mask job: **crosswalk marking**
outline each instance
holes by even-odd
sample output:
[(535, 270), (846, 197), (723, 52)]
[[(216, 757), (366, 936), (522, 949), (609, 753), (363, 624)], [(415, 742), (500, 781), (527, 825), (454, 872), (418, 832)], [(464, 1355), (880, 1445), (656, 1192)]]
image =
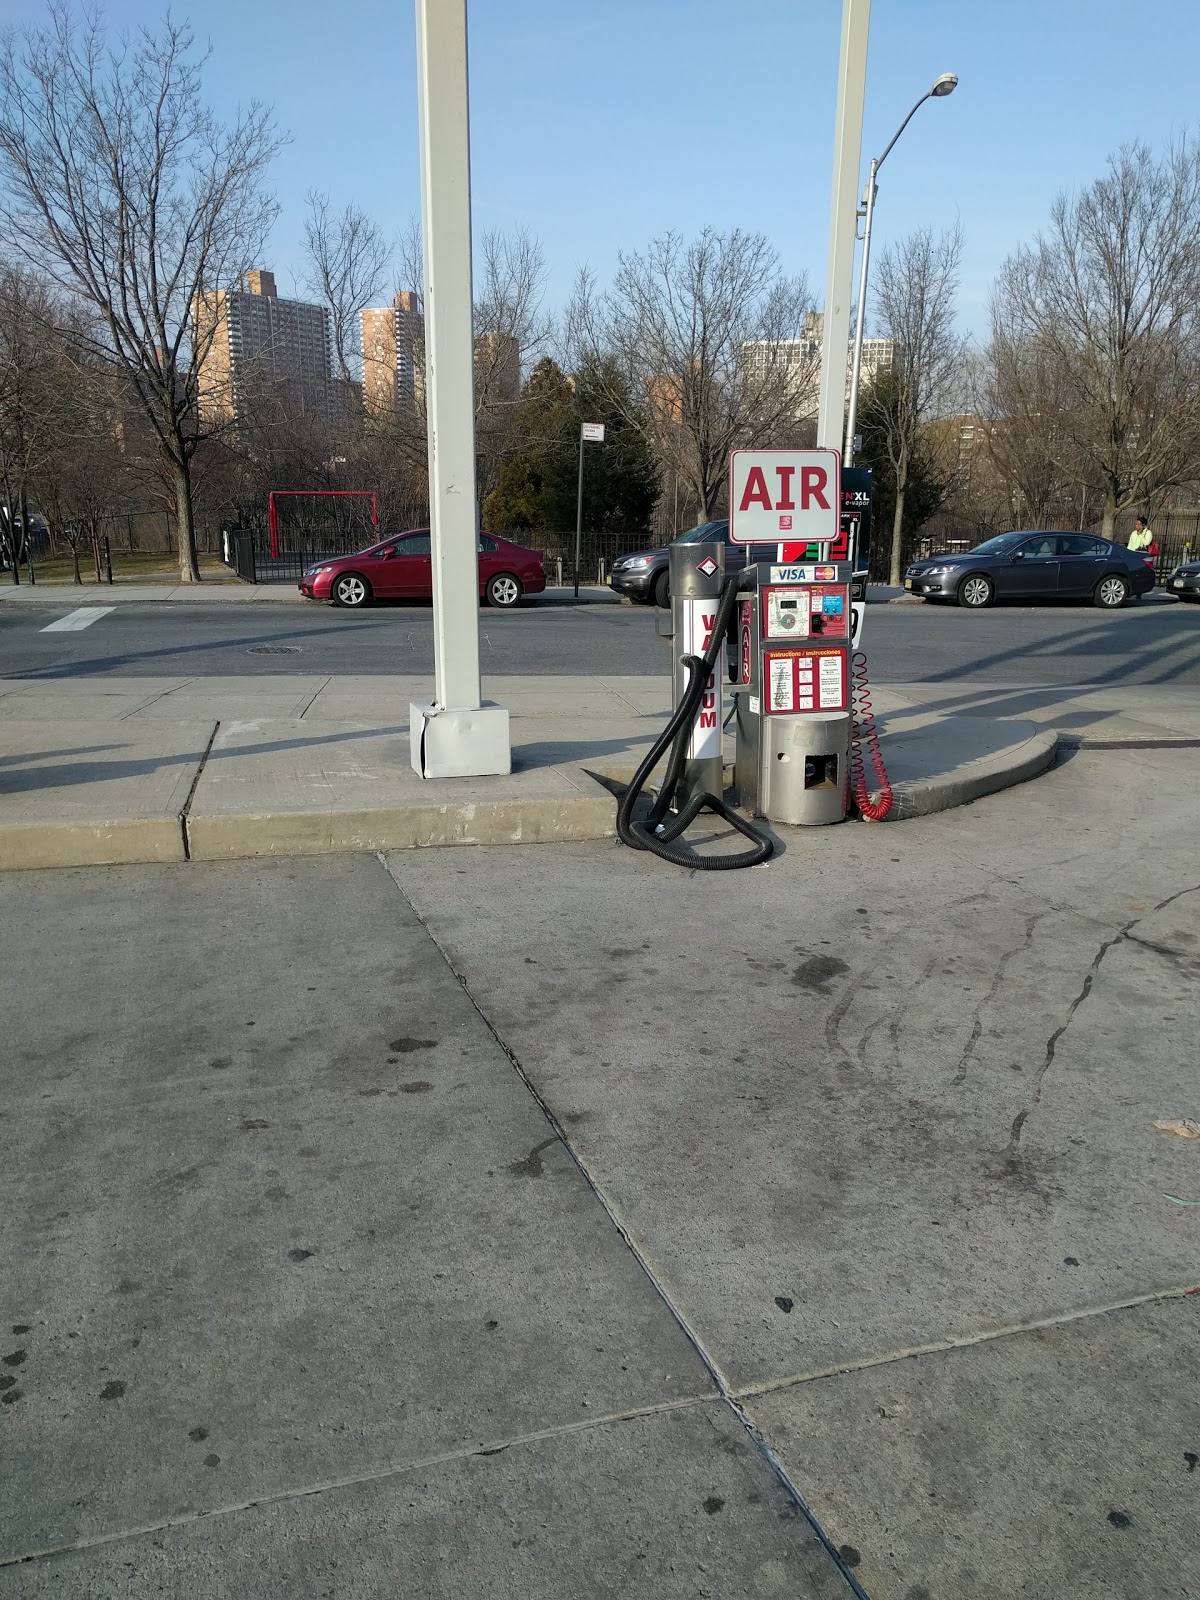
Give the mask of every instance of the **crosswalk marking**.
[(114, 610), (112, 606), (79, 608), (56, 620), (39, 631), (43, 632), (60, 631), (80, 631)]

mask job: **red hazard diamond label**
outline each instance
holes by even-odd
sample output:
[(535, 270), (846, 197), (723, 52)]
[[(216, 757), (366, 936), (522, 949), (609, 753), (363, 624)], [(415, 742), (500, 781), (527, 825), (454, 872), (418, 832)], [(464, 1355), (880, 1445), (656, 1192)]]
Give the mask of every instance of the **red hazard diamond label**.
[(698, 570), (706, 576), (711, 577), (717, 572), (718, 568), (717, 564), (710, 556), (698, 563)]

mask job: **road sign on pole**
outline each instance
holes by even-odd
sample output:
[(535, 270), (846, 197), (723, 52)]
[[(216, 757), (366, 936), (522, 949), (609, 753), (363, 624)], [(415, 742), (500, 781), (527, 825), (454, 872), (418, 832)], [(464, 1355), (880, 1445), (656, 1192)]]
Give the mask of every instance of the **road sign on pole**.
[(584, 446), (585, 442), (604, 443), (605, 428), (603, 424), (583, 422), (581, 426), (579, 448), (578, 480), (577, 489), (577, 521), (575, 543), (573, 584), (575, 601), (579, 596), (579, 571), (581, 555), (582, 516), (584, 469)]
[(831, 543), (838, 538), (840, 523), (840, 456), (833, 448), (777, 450), (737, 450), (731, 454), (729, 505), (729, 537), (733, 543)]

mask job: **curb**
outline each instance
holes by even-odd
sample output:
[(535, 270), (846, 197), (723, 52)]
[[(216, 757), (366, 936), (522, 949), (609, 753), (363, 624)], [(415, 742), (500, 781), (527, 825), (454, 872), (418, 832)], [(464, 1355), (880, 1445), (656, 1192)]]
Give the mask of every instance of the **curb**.
[(411, 806), (340, 812), (187, 817), (185, 825), (190, 860), (211, 861), (260, 857), (395, 850), (466, 845), (487, 846), (596, 840), (614, 837), (616, 808), (608, 793), (595, 796)]
[[(614, 837), (618, 797), (633, 776), (633, 768), (584, 769), (596, 792), (438, 802), (326, 811), (207, 814), (186, 811), (118, 820), (54, 818), (0, 824), (0, 870), (151, 864), (476, 845), (597, 841)], [(901, 821), (958, 807), (1040, 775), (1054, 763), (1060, 739), (1055, 731), (1039, 730), (1001, 751), (966, 762), (937, 775), (897, 781), (890, 821)]]
[(160, 816), (148, 818), (107, 821), (80, 821), (65, 819), (0, 824), (0, 871), (183, 862), (187, 859), (181, 818)]
[(1057, 733), (1051, 730), (1038, 732), (998, 755), (982, 758), (916, 782), (899, 782), (894, 789), (895, 801), (886, 821), (902, 821), (966, 805), (995, 792), (1024, 783), (1048, 770), (1055, 761), (1059, 742)]

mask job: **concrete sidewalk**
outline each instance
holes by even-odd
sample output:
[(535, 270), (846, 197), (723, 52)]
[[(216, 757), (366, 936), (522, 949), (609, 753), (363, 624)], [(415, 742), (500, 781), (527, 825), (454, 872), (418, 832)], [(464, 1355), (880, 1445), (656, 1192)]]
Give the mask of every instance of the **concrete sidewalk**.
[[(16, 606), (109, 605), (117, 604), (173, 603), (235, 605), (278, 604), (318, 605), (300, 594), (296, 582), (248, 584), (229, 575), (191, 585), (116, 583), (112, 586), (88, 584), (78, 587), (68, 583), (13, 586), (0, 586), (0, 602)], [(578, 604), (622, 604), (622, 597), (606, 587), (594, 584), (581, 584)], [(576, 603), (571, 586), (550, 586), (540, 595), (531, 596), (523, 603), (528, 605)]]
[[(626, 783), (670, 714), (667, 678), (512, 677), (486, 681), (485, 694), (511, 710), (514, 770), (509, 777), (422, 782), (411, 770), (407, 721), (409, 701), (428, 697), (426, 678), (297, 677), (0, 679), (0, 867), (61, 866), (410, 848), (419, 845), (522, 843), (608, 838), (615, 832), (616, 788)], [(919, 690), (875, 692), (885, 758), (896, 790), (896, 820), (957, 805), (1036, 775), (1053, 761), (1057, 735), (1029, 720), (924, 706)]]
[(1196, 750), (1078, 750), (1035, 785), (899, 829), (842, 827), (803, 834), (760, 870), (689, 873), (605, 842), (0, 875), (0, 920), (9, 929), (0, 1137), (0, 1594), (21, 1597), (399, 1600), (1014, 1600), (1159, 1600), (1199, 1594), (1200, 1146), (1158, 1124), (1200, 1116), (1195, 1069), (1200, 888), (1193, 863)]
[(0, 1594), (138, 1600), (164, 1594), (244, 1600), (424, 1600), (732, 1596), (849, 1600), (853, 1588), (677, 1319), (394, 882), (373, 857), (7, 878), (0, 885), (0, 918), (24, 931), (12, 978), (22, 999), (1, 1073), (7, 1114), (0, 1122), (0, 1268), (5, 1328), (0, 1351)]

